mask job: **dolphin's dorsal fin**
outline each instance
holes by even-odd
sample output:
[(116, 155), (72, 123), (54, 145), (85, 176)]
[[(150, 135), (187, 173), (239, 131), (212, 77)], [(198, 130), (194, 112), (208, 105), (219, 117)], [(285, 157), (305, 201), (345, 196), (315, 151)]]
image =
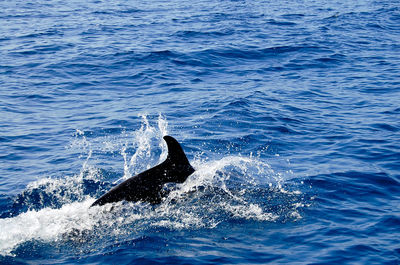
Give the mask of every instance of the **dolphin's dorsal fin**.
[(179, 165), (190, 165), (190, 164), (181, 146), (176, 139), (170, 136), (165, 136), (162, 138), (166, 141), (168, 149), (168, 153), (167, 160), (168, 160), (173, 163)]
[(152, 204), (160, 203), (165, 195), (162, 191), (164, 184), (171, 182), (176, 183), (184, 183), (186, 180), (195, 170), (190, 164), (180, 144), (171, 136), (165, 136), (162, 138), (166, 141), (168, 149), (168, 155), (166, 160), (160, 164), (128, 179), (116, 186), (96, 200), (92, 205), (92, 206), (115, 202), (123, 200), (130, 201), (144, 201), (149, 202)]

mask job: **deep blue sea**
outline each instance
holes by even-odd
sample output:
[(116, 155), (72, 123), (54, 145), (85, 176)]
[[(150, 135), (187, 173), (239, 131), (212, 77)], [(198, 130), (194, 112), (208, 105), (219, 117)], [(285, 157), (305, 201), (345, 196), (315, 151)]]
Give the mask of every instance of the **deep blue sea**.
[[(17, 1), (0, 1), (0, 264), (400, 264), (400, 1), (313, 1), (221, 0), (89, 1)], [(163, 135), (171, 135), (179, 141), (196, 171), (182, 184), (169, 184), (164, 188), (171, 191), (161, 204), (155, 206), (142, 202), (121, 202), (88, 208), (96, 199), (118, 183), (162, 162), (168, 154)]]

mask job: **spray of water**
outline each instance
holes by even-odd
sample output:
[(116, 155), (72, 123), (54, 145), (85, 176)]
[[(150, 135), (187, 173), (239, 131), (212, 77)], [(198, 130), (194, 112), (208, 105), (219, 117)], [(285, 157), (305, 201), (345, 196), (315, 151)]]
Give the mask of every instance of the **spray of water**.
[[(144, 203), (120, 202), (99, 207), (88, 208), (97, 197), (115, 183), (122, 181), (164, 160), (167, 155), (167, 148), (162, 139), (168, 132), (168, 124), (166, 118), (160, 114), (156, 122), (150, 122), (147, 116), (141, 115), (142, 122), (140, 128), (131, 132), (124, 131), (118, 136), (113, 138), (101, 137), (88, 140), (83, 132), (78, 130), (71, 145), (81, 147), (86, 153), (81, 172), (74, 176), (59, 178), (44, 178), (29, 184), (26, 189), (17, 199), (24, 202), (28, 206), (26, 210), (9, 218), (0, 219), (0, 255), (13, 255), (13, 250), (22, 243), (34, 240), (46, 242), (60, 242), (64, 240), (114, 238), (130, 235), (134, 237), (150, 228), (186, 229), (213, 228), (223, 222), (237, 219), (272, 222), (284, 218), (294, 220), (302, 217), (298, 210), (305, 206), (300, 201), (301, 191), (290, 191), (284, 188), (285, 181), (279, 173), (274, 172), (270, 165), (258, 157), (228, 156), (218, 160), (201, 159), (201, 155), (195, 154), (191, 162), (196, 170), (184, 184), (166, 185), (165, 189), (169, 194), (160, 205), (154, 206)], [(95, 148), (109, 152), (118, 151), (123, 160), (123, 173), (115, 180), (104, 179), (104, 172), (91, 163)]]

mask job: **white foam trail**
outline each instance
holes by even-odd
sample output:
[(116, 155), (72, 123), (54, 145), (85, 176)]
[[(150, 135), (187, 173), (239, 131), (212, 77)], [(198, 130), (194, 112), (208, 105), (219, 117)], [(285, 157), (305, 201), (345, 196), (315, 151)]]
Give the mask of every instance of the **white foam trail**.
[(32, 210), (21, 214), (15, 217), (11, 218), (0, 219), (0, 227), (2, 228), (0, 231), (0, 255), (11, 255), (12, 250), (21, 243), (35, 239), (47, 242), (57, 240), (62, 235), (76, 229), (80, 231), (93, 229), (92, 228), (95, 223), (95, 221), (88, 210), (89, 205), (94, 202), (92, 200), (86, 200), (88, 201), (68, 204), (59, 209), (53, 209), (47, 208), (37, 211)]
[[(26, 193), (37, 189), (45, 194), (52, 194), (63, 206), (59, 209), (45, 208), (37, 211), (31, 210), (12, 218), (0, 219), (0, 255), (12, 255), (13, 249), (20, 244), (32, 240), (40, 240), (45, 242), (58, 241), (64, 235), (74, 231), (93, 231), (97, 228), (111, 228), (102, 237), (125, 235), (151, 227), (166, 227), (172, 229), (197, 229), (203, 227), (212, 228), (230, 218), (249, 219), (260, 221), (274, 221), (280, 216), (265, 209), (260, 202), (265, 202), (266, 198), (258, 198), (254, 201), (254, 195), (246, 194), (254, 187), (273, 187), (284, 196), (299, 196), (299, 191), (290, 192), (283, 188), (284, 179), (280, 173), (276, 173), (269, 164), (257, 157), (229, 156), (215, 160), (202, 160), (200, 153), (190, 162), (196, 170), (183, 184), (177, 184), (163, 203), (154, 209), (148, 204), (122, 202), (89, 208), (95, 199), (86, 197), (84, 193), (84, 181), (90, 179), (95, 181), (101, 179), (101, 171), (90, 165), (94, 147), (120, 152), (124, 162), (124, 175), (120, 181), (165, 159), (167, 155), (167, 148), (162, 137), (168, 133), (168, 124), (166, 118), (160, 114), (154, 126), (143, 114), (141, 127), (136, 131), (129, 133), (125, 132), (111, 141), (102, 137), (88, 141), (83, 132), (77, 130), (77, 136), (73, 144), (82, 148), (87, 153), (80, 174), (60, 179), (44, 178), (28, 185)], [(302, 218), (297, 209), (303, 207), (303, 204), (292, 201), (283, 206), (294, 210), (287, 214), (296, 219)], [(159, 147), (160, 153), (154, 151), (154, 146)], [(160, 154), (156, 158), (154, 153)]]

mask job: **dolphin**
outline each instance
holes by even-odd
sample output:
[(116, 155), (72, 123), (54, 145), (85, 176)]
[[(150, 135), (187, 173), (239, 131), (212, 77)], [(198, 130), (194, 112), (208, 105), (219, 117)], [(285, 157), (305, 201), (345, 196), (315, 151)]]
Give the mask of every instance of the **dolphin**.
[(102, 205), (123, 200), (128, 201), (139, 201), (148, 202), (152, 204), (156, 204), (160, 203), (164, 194), (162, 194), (163, 185), (167, 183), (183, 183), (195, 170), (190, 164), (180, 144), (172, 136), (164, 136), (163, 138), (167, 144), (168, 150), (168, 155), (165, 161), (158, 165), (130, 178), (116, 186), (96, 200), (91, 206)]

